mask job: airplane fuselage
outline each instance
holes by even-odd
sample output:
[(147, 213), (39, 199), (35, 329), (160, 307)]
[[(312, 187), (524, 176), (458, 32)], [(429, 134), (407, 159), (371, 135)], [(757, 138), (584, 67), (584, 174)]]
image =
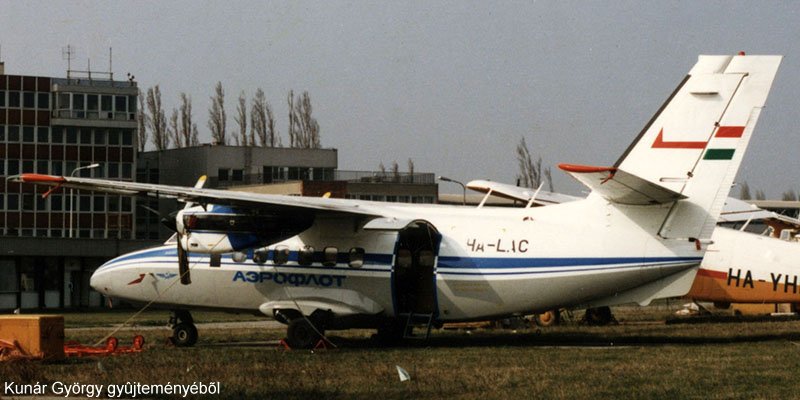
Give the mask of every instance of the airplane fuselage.
[(248, 253), (246, 259), (225, 253), (217, 263), (211, 255), (190, 253), (192, 285), (177, 285), (177, 252), (174, 244), (124, 255), (106, 263), (92, 276), (92, 286), (106, 296), (176, 308), (204, 308), (271, 312), (298, 302), (311, 308), (315, 303), (340, 315), (383, 315), (391, 318), (407, 312), (432, 312), (440, 322), (478, 319), (592, 303), (697, 266), (704, 253), (687, 240), (661, 239), (656, 234), (670, 207), (621, 206), (592, 196), (585, 200), (539, 208), (475, 208), (427, 205), (381, 205), (395, 208), (395, 215), (407, 215), (416, 222), (414, 228), (368, 230), (348, 216), (318, 216), (311, 228), (287, 240)]

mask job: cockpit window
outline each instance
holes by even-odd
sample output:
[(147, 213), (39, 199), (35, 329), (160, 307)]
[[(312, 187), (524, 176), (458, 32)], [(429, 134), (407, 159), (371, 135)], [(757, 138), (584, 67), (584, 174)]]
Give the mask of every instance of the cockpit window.
[(168, 240), (163, 243), (166, 245), (173, 245), (177, 244), (177, 233), (173, 233)]

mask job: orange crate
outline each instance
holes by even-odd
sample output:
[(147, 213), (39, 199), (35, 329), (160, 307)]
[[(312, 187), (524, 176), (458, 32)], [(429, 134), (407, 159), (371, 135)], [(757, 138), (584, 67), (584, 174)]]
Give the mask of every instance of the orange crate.
[(47, 359), (59, 359), (64, 358), (64, 320), (62, 315), (0, 315), (0, 339), (10, 343), (17, 342), (22, 349), (29, 355)]

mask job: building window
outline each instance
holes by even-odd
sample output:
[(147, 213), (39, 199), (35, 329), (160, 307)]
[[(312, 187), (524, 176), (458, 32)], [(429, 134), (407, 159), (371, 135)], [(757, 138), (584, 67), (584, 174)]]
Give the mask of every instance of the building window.
[(19, 209), (19, 195), (14, 193), (11, 193), (7, 194), (7, 210), (10, 211), (18, 211)]
[(87, 117), (92, 118), (98, 118), (100, 114), (97, 113), (97, 94), (86, 94), (86, 109), (88, 112)]
[(23, 160), (22, 163), (22, 172), (25, 173), (34, 173), (34, 162), (31, 160)]
[(35, 108), (35, 96), (34, 92), (23, 92), (23, 108), (31, 109)]
[(8, 126), (8, 142), (12, 143), (19, 142), (20, 139), (19, 126)]
[(63, 143), (63, 130), (61, 129), (53, 129), (52, 135), (52, 143), (56, 144), (60, 144)]
[[(111, 112), (112, 110), (112, 96), (110, 95), (101, 95), (101, 111), (106, 112)], [(101, 117), (107, 118), (107, 115), (104, 113)]]
[(33, 194), (27, 193), (22, 195), (22, 210), (25, 211), (34, 211), (34, 199)]
[(16, 91), (9, 91), (8, 94), (8, 107), (11, 108), (19, 108), (20, 106), (20, 92)]
[(79, 197), (79, 208), (80, 212), (91, 212), (91, 196), (86, 195), (77, 196)]
[(71, 107), (70, 97), (70, 93), (59, 93), (57, 99), (57, 106), (59, 110), (69, 110)]
[(122, 197), (122, 212), (131, 212), (132, 210), (132, 201), (131, 197)]
[(49, 110), (50, 107), (49, 102), (50, 97), (49, 93), (44, 92), (40, 92), (39, 94), (38, 92), (38, 102), (37, 106), (41, 109), (45, 109)]
[(37, 139), (38, 143), (43, 144), (47, 144), (49, 141), (49, 129), (45, 127), (40, 127), (38, 128), (37, 129)]
[(9, 159), (11, 160), (7, 160), (8, 165), (7, 172), (9, 176), (15, 175), (19, 174), (19, 160), (13, 159)]
[(34, 127), (30, 126), (26, 126), (22, 128), (23, 132), (23, 142), (28, 143), (33, 143), (34, 141)]
[(228, 181), (229, 179), (229, 170), (225, 168), (219, 168), (218, 171), (218, 181), (222, 182), (224, 181)]
[(36, 161), (37, 167), (36, 173), (41, 174), (49, 174), (48, 161), (44, 160)]
[(132, 164), (130, 163), (122, 163), (121, 165), (122, 169), (120, 177), (124, 179), (132, 179)]
[(119, 145), (119, 131), (113, 129), (108, 131), (108, 141), (109, 145), (113, 145), (115, 146)]
[(6, 104), (6, 100), (5, 102), (6, 96), (6, 91), (2, 90), (0, 90), (0, 108), (4, 108)]
[(67, 127), (69, 128), (66, 128), (66, 143), (69, 144), (76, 144), (78, 141), (78, 134), (75, 128), (71, 127)]
[(97, 145), (104, 145), (105, 143), (105, 139), (107, 135), (106, 131), (98, 129), (94, 131), (94, 144)]
[(104, 212), (105, 210), (105, 196), (99, 195), (101, 196), (94, 196), (93, 200), (94, 202), (94, 207), (93, 211), (98, 212)]
[(86, 128), (82, 128), (80, 131), (80, 143), (83, 144), (92, 144), (92, 133), (90, 129)]
[(54, 211), (62, 211), (63, 209), (63, 195), (51, 195), (50, 198), (51, 206), (51, 210)]
[(121, 132), (122, 140), (122, 145), (125, 146), (132, 146), (132, 130), (124, 130)]
[(108, 163), (108, 177), (111, 178), (118, 178), (119, 176), (119, 163)]
[(231, 177), (232, 181), (240, 182), (243, 181), (243, 170), (241, 169), (234, 169), (233, 168)]

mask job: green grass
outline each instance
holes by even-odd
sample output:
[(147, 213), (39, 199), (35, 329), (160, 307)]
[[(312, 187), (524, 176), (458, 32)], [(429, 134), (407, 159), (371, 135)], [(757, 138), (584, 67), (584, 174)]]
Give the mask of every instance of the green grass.
[[(380, 348), (369, 338), (372, 332), (363, 330), (330, 333), (338, 349), (311, 351), (281, 351), (274, 343), (286, 333), (280, 329), (201, 329), (199, 346), (187, 350), (165, 345), (169, 330), (146, 330), (147, 350), (139, 354), (100, 358), (69, 359), (61, 362), (0, 364), (0, 380), (20, 382), (69, 382), (119, 384), (127, 382), (156, 383), (222, 382), (222, 398), (357, 399), (445, 398), (467, 399), (512, 398), (570, 399), (578, 398), (673, 399), (764, 399), (797, 397), (796, 372), (800, 366), (800, 321), (772, 322), (687, 324), (665, 325), (641, 316), (635, 323), (604, 327), (589, 327), (576, 324), (544, 329), (435, 331), (430, 341), (411, 341), (401, 348)], [(107, 334), (107, 327), (87, 330), (67, 330), (67, 338), (90, 343)], [(400, 383), (395, 364), (410, 372), (412, 380)], [(129, 344), (134, 331), (127, 330), (117, 335), (122, 345)], [(668, 310), (655, 308), (642, 312), (652, 317), (669, 314)]]
[[(73, 311), (56, 313), (44, 312), (46, 313), (64, 315), (65, 324), (65, 328), (101, 327), (114, 326), (127, 322), (138, 310), (126, 308), (101, 311), (89, 311), (79, 312)], [(253, 321), (264, 320), (263, 315), (243, 314), (237, 314), (218, 312), (197, 311), (192, 313), (193, 317), (199, 322), (224, 322)], [(169, 320), (170, 312), (165, 310), (146, 310), (130, 322), (139, 326), (161, 326), (166, 325)]]

